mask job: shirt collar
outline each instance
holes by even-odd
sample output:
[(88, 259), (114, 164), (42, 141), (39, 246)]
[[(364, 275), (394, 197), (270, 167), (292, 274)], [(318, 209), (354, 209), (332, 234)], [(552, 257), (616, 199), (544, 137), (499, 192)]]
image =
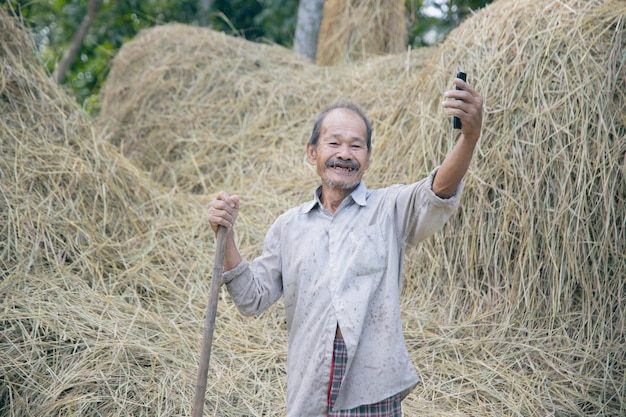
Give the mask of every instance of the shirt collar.
[[(366, 206), (367, 194), (367, 189), (364, 183), (360, 182), (358, 186), (353, 190), (349, 196), (355, 203), (361, 206)], [(304, 205), (303, 209), (304, 213), (307, 213), (317, 206), (323, 206), (320, 199), (322, 187), (321, 184), (315, 191), (314, 195), (314, 199)]]

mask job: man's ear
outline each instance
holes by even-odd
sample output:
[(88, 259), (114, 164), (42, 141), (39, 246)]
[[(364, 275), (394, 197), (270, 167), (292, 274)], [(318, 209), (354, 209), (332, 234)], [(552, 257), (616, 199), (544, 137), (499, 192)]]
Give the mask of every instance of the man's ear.
[(316, 163), (317, 153), (316, 148), (317, 147), (310, 143), (307, 143), (307, 158), (309, 162), (313, 165)]

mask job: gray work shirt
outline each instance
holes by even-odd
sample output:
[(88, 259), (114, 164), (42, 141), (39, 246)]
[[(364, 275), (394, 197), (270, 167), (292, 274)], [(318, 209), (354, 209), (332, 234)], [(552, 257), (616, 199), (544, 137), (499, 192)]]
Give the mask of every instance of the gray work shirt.
[(258, 315), (267, 309), (283, 294), (288, 329), (287, 416), (327, 416), (327, 396), (336, 327), (340, 327), (348, 353), (347, 369), (335, 404), (335, 409), (349, 409), (365, 404), (375, 403), (401, 392), (407, 392), (420, 381), (410, 360), (402, 331), (399, 303), (403, 265), (406, 247), (424, 240), (442, 227), (456, 208), (461, 187), (451, 199), (438, 198), (431, 189), (436, 169), (427, 178), (410, 185), (396, 185), (371, 191), (362, 183), (341, 203), (334, 215), (325, 210), (319, 199), (321, 188), (317, 188), (314, 200), (284, 212), (269, 229), (264, 241), (262, 254), (250, 263), (245, 260), (224, 275), (224, 281), (232, 298), (243, 315)]

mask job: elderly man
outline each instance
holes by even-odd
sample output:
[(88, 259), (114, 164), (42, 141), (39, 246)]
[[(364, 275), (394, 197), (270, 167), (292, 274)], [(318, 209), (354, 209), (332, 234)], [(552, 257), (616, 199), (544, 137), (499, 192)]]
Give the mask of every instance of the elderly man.
[(306, 146), (307, 159), (316, 168), (321, 180), (312, 200), (281, 214), (265, 235), (262, 255), (250, 262), (242, 259), (235, 243), (233, 227), (239, 211), (239, 197), (221, 191), (208, 206), (208, 219), (214, 231), (221, 225), (228, 229), (224, 266), (224, 281), (231, 297), (244, 315), (259, 315), (283, 295), (289, 338), (288, 356), (287, 417), (356, 416), (401, 416), (401, 399), (420, 381), (406, 349), (401, 323), (399, 302), (403, 264), (407, 246), (415, 245), (441, 228), (456, 208), (464, 177), (481, 132), (483, 98), (470, 86), (459, 78), (453, 80), (458, 89), (447, 91), (442, 105), (448, 116), (458, 117), (462, 123), (461, 133), (454, 147), (439, 166), (427, 177), (409, 185), (396, 185), (374, 190), (367, 189), (361, 179), (370, 165), (372, 127), (362, 109), (351, 103), (338, 103), (327, 108), (316, 119), (311, 137)]

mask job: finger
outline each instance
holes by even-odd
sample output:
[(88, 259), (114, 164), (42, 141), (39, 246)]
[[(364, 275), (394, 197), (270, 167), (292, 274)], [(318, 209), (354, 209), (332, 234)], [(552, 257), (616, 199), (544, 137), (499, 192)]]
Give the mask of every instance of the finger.
[(473, 104), (469, 103), (462, 99), (451, 99), (442, 102), (441, 105), (445, 110), (447, 114), (456, 116), (456, 114), (451, 114), (457, 111), (460, 111), (464, 113), (469, 113), (471, 110)]
[(443, 101), (441, 104), (444, 109), (456, 109), (461, 110), (466, 113), (473, 115), (479, 115), (482, 111), (482, 99), (480, 95), (475, 97), (470, 95), (466, 92), (460, 95), (458, 91), (451, 91), (448, 100)]
[(465, 90), (449, 90), (444, 93), (445, 99), (449, 101), (457, 100), (468, 103), (472, 103), (476, 101), (476, 95), (469, 91)]
[(469, 84), (465, 81), (460, 78), (454, 78), (453, 83), (455, 86), (463, 90), (467, 89), (469, 86)]
[(225, 192), (221, 190), (216, 196), (209, 204), (209, 208), (212, 208), (220, 210), (227, 210), (237, 208), (238, 204), (238, 197), (236, 196), (231, 197)]
[(236, 215), (234, 215), (226, 211), (220, 210), (210, 210), (208, 214), (207, 213), (207, 218), (211, 226), (216, 231), (219, 225), (223, 226), (227, 228), (232, 227), (236, 219)]
[(477, 91), (472, 85), (465, 81), (459, 78), (455, 78), (453, 81), (454, 86), (462, 90), (467, 91), (473, 95), (477, 94)]
[(221, 191), (216, 198), (217, 199), (225, 203), (225, 204), (233, 209), (238, 209), (239, 207), (239, 198), (236, 194), (231, 196), (225, 192)]
[(220, 192), (207, 206), (207, 218), (212, 228), (216, 231), (219, 225), (229, 228), (234, 224), (238, 214), (239, 200), (239, 196), (230, 196), (224, 192)]
[(457, 103), (453, 106), (444, 108), (446, 116), (451, 117), (456, 117), (460, 119), (462, 123), (462, 130), (467, 130), (472, 131), (479, 127), (481, 123), (481, 117), (479, 111), (473, 106), (465, 104), (459, 104)]
[(462, 90), (463, 90), (467, 91), (471, 93), (475, 93), (476, 91), (470, 84), (463, 80), (459, 78), (454, 78), (453, 83), (454, 85)]
[(214, 216), (216, 217), (211, 217), (209, 218), (209, 222), (211, 226), (214, 231), (217, 231), (218, 226), (222, 226), (228, 228), (232, 228), (234, 224), (232, 220), (228, 220), (228, 219), (224, 217), (220, 217)]
[(229, 194), (223, 191), (220, 191), (215, 198), (215, 200), (224, 202), (229, 205), (231, 204), (231, 198)]
[(239, 209), (239, 206), (240, 200), (239, 196), (235, 195), (234, 195), (230, 197), (233, 204), (232, 207), (237, 210)]
[(235, 218), (237, 214), (237, 210), (230, 205), (223, 202), (216, 201), (211, 205), (208, 208), (207, 212), (209, 217), (214, 218), (220, 217), (224, 218), (229, 221)]
[(444, 97), (458, 99), (466, 101), (479, 101), (482, 97), (472, 86), (459, 78), (454, 79), (454, 85), (458, 88), (444, 92)]

